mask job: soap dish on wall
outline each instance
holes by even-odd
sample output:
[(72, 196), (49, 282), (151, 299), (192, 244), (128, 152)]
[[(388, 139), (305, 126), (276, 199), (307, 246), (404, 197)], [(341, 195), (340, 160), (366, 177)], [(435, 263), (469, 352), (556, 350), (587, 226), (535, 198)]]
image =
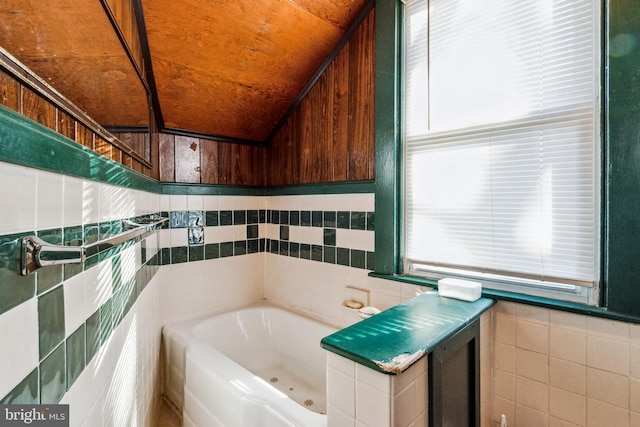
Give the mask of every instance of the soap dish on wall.
[(361, 308), (369, 305), (369, 291), (357, 288), (350, 286), (346, 286), (344, 292), (344, 297), (343, 306), (351, 310), (357, 310)]

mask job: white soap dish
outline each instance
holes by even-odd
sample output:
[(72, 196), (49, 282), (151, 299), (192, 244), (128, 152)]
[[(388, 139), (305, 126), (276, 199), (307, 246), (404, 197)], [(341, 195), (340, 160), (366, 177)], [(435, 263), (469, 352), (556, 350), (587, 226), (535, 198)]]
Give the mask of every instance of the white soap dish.
[(454, 278), (445, 278), (438, 281), (438, 292), (440, 296), (458, 299), (466, 301), (474, 301), (480, 298), (482, 290), (481, 283), (473, 281)]

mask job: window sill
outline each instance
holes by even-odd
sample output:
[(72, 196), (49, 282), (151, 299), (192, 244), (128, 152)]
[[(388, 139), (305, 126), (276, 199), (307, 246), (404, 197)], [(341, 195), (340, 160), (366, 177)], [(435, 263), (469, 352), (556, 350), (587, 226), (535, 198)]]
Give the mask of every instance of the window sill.
[[(609, 311), (605, 308), (547, 298), (526, 295), (513, 292), (508, 292), (489, 289), (483, 289), (481, 296), (501, 301), (506, 301), (536, 306), (590, 316), (609, 319), (631, 323), (640, 324), (640, 317), (619, 313)], [(394, 274), (393, 275), (370, 272), (369, 276), (387, 280), (391, 280), (406, 283), (423, 286), (428, 286), (437, 289), (437, 281), (413, 276)]]

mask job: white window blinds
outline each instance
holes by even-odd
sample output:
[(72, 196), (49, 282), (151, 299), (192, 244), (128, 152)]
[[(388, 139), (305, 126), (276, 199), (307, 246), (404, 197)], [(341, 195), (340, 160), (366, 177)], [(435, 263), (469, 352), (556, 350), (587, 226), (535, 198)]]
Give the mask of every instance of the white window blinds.
[(455, 271), (464, 274), (482, 274), (522, 283), (529, 281), (568, 284), (572, 286), (592, 286), (597, 279), (598, 253), (599, 154), (598, 131), (599, 62), (598, 7), (595, 0), (408, 0), (405, 9), (405, 270)]

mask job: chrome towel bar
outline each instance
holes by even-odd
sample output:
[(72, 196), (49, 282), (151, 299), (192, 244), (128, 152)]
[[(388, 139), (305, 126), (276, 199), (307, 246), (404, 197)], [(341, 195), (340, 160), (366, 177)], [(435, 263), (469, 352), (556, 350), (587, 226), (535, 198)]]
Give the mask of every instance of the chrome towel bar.
[(153, 215), (148, 220), (137, 222), (126, 220), (122, 220), (123, 233), (85, 246), (71, 246), (51, 244), (44, 241), (36, 236), (21, 237), (21, 275), (27, 275), (44, 266), (84, 262), (86, 258), (124, 243), (137, 237), (157, 229), (159, 225), (165, 223), (169, 219)]

